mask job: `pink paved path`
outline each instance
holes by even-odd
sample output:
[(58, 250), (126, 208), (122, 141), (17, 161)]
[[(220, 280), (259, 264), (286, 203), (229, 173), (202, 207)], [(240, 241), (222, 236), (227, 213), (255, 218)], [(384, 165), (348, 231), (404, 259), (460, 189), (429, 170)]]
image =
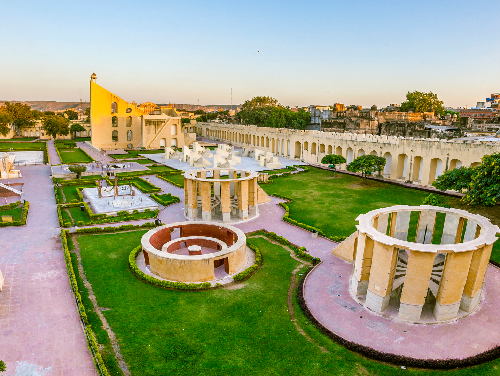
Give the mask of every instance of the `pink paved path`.
[(421, 325), (400, 323), (375, 314), (358, 304), (350, 295), (348, 289), (348, 280), (352, 273), (352, 265), (332, 255), (325, 255), (322, 262), (308, 275), (304, 289), (304, 295), (307, 306), (313, 315), (322, 325), (343, 338), (375, 349), (381, 352), (387, 352), (419, 359), (442, 359), (449, 358), (460, 359), (472, 356), (500, 345), (500, 300), (496, 297), (500, 296), (500, 270), (490, 265), (487, 270), (485, 281), (485, 298), (478, 311), (455, 322), (435, 325)]
[(6, 376), (20, 375), (71, 376), (79, 376), (96, 375), (95, 367), (83, 332), (73, 295), (71, 291), (59, 237), (52, 237), (51, 230), (57, 227), (58, 223), (52, 182), (49, 177), (50, 170), (48, 166), (21, 167), (23, 178), (18, 180), (24, 182), (25, 198), (30, 202), (30, 206), (27, 226), (0, 228), (0, 268), (5, 278), (4, 288), (0, 295), (0, 359), (5, 361), (7, 368)]
[(58, 154), (54, 144), (54, 142), (53, 140), (49, 140), (48, 142), (47, 140), (47, 148), (49, 156), (49, 161), (51, 165), (54, 165), (61, 164), (61, 161)]

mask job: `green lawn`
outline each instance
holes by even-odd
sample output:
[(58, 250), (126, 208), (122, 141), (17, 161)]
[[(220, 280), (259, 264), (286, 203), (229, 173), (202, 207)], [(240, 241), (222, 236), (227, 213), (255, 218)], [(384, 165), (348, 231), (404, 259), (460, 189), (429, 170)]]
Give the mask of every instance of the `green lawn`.
[(28, 142), (36, 139), (39, 137), (21, 137), (21, 138), (3, 139), (0, 140), (0, 144), (1, 143), (16, 141), (24, 141)]
[(155, 161), (148, 159), (144, 158), (141, 158), (137, 159), (123, 159), (119, 162), (136, 162), (140, 164), (151, 164), (156, 163)]
[(76, 192), (77, 187), (81, 190), (85, 188), (93, 188), (97, 187), (93, 184), (83, 184), (80, 186), (64, 186), (60, 188), (64, 193), (65, 199), (65, 203), (69, 203), (73, 200), (81, 201)]
[[(400, 368), (372, 361), (351, 352), (327, 338), (309, 323), (294, 301), (296, 323), (312, 338), (312, 342), (297, 330), (290, 318), (287, 303), (287, 291), (289, 287), (291, 272), (300, 264), (291, 258), (288, 251), (263, 239), (255, 238), (249, 240), (263, 252), (263, 267), (238, 289), (222, 289), (199, 292), (185, 292), (166, 290), (139, 281), (128, 268), (128, 256), (132, 248), (139, 243), (144, 231), (134, 231), (125, 233), (80, 236), (78, 240), (86, 279), (91, 283), (99, 307), (108, 308), (102, 312), (119, 340), (121, 353), (133, 375), (278, 375), (398, 375), (402, 372)], [(458, 371), (446, 371), (447, 375), (479, 375), (494, 374), (500, 364), (499, 360), (485, 365)], [(106, 345), (107, 339), (98, 322), (93, 324), (98, 334), (99, 341)], [(430, 374), (426, 371), (407, 369), (404, 374), (415, 375)], [(446, 374), (434, 370), (431, 374)], [(322, 352), (318, 345), (322, 346), (327, 352)]]
[(88, 156), (84, 151), (79, 148), (73, 148), (71, 149), (59, 149), (59, 151), (61, 158), (61, 162), (66, 164), (73, 163), (89, 163), (93, 161), (93, 159)]
[(20, 150), (29, 151), (44, 151), (45, 149), (45, 142), (40, 142), (36, 141), (38, 142), (1, 142), (0, 145), (0, 151), (8, 151), (13, 148), (13, 151), (22, 151)]
[(169, 175), (165, 176), (165, 178), (178, 184), (183, 188), (184, 186), (184, 178), (183, 174), (177, 174), (175, 175)]
[[(13, 217), (13, 221), (20, 221), (22, 217), (23, 204), (20, 204), (18, 207), (5, 210), (0, 210), (0, 216), (11, 216)], [(1, 218), (0, 218), (0, 222), (1, 222)]]
[[(423, 200), (429, 193), (381, 182), (368, 180), (364, 184), (360, 177), (337, 173), (335, 179), (333, 172), (310, 167), (308, 172), (277, 178), (270, 184), (264, 184), (260, 186), (269, 194), (276, 194), (293, 198), (293, 202), (289, 205), (291, 218), (303, 223), (322, 229), (329, 236), (348, 236), (355, 231), (356, 217), (371, 210), (394, 205), (421, 205)], [(474, 207), (461, 204), (459, 199), (446, 196), (442, 196), (446, 205), (486, 216), (491, 219), (494, 224), (500, 225), (500, 206), (492, 207)], [(439, 243), (444, 223), (444, 215), (438, 214), (436, 225), (436, 230), (433, 237), (433, 243)], [(411, 237), (415, 235), (418, 218), (412, 212), (408, 240), (413, 241)], [(492, 259), (500, 262), (500, 243), (498, 240), (494, 246)]]

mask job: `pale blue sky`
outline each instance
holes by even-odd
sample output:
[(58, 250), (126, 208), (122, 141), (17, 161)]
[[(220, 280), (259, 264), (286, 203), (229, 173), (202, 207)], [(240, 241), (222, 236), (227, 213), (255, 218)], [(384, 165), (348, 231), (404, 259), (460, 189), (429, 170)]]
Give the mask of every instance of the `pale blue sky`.
[(45, 1), (2, 2), (0, 69), (0, 100), (44, 100), (73, 101), (89, 99), (89, 77), (94, 70), (98, 76), (98, 83), (128, 101), (167, 103), (229, 104), (231, 87), (235, 104), (258, 95), (270, 95), (289, 106), (339, 103), (382, 106), (403, 101), (408, 90), (433, 91), (449, 106), (472, 106), (493, 92), (500, 92), (500, 40), (498, 36), (500, 9), (498, 1), (296, 1), (127, 1)]

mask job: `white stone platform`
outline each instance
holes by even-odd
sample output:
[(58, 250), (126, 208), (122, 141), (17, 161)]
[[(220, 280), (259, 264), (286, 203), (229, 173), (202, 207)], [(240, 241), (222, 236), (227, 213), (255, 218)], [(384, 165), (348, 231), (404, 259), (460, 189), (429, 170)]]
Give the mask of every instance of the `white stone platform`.
[(15, 155), (15, 165), (25, 165), (44, 164), (44, 151), (10, 151), (5, 153)]
[(135, 210), (142, 212), (147, 209), (154, 210), (159, 209), (159, 204), (147, 195), (134, 188), (134, 196), (130, 195), (126, 196), (112, 196), (99, 198), (98, 193), (98, 188), (84, 188), (82, 191), (85, 201), (89, 203), (94, 214), (101, 214), (116, 215), (117, 212), (127, 210), (130, 214)]

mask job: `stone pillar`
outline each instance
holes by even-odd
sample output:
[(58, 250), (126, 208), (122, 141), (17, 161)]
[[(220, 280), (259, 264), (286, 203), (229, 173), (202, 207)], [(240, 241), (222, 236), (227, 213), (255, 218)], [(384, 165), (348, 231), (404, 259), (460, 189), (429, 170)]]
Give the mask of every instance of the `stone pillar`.
[(429, 244), (432, 242), (432, 237), (434, 230), (436, 219), (436, 212), (429, 210), (425, 210), (420, 212), (418, 224), (417, 229), (416, 243)]
[(381, 312), (388, 306), (390, 299), (390, 295), (392, 291), (393, 279), (397, 261), (397, 248), (374, 241), (372, 264), (371, 267), (367, 294), (366, 297), (366, 306), (370, 309), (376, 312)]
[(457, 252), (447, 254), (445, 263), (434, 309), (434, 315), (437, 321), (444, 321), (454, 319), (458, 312), (462, 296), (470, 267), (473, 251)]
[(429, 177), (431, 170), (431, 159), (422, 157), (422, 168), (421, 166), (422, 172), (422, 178), (420, 184), (424, 186), (430, 185), (429, 184)]
[(248, 217), (248, 184), (248, 180), (243, 180), (239, 182), (238, 197), (238, 201), (239, 217), (244, 220), (249, 218)]
[(211, 182), (209, 181), (201, 181), (200, 184), (201, 197), (202, 205), (202, 219), (205, 221), (210, 221), (211, 219)]
[(184, 190), (185, 196), (184, 198), (185, 214), (187, 217), (188, 210), (189, 200), (189, 189), (188, 187), (190, 180), (184, 178)]
[(351, 290), (356, 295), (363, 295), (367, 294), (368, 285), (373, 254), (373, 247), (374, 243), (372, 239), (363, 233), (360, 233), (357, 240), (356, 255), (354, 262), (354, 272), (351, 279)]
[(198, 196), (197, 191), (197, 184), (195, 180), (188, 180), (188, 195), (189, 199), (188, 214), (188, 218), (191, 219), (195, 219), (198, 217), (197, 196)]
[[(220, 198), (221, 194), (221, 187), (219, 182), (214, 182), (214, 196)], [(213, 179), (215, 180), (220, 179), (220, 170), (213, 170)]]
[(462, 226), (464, 221), (460, 221), (460, 216), (456, 214), (452, 213), (447, 213), (445, 219), (442, 237), (441, 238), (441, 244), (455, 244), (460, 223)]
[(435, 253), (426, 252), (410, 251), (409, 254), (406, 274), (401, 296), (398, 318), (407, 321), (419, 321), (421, 313), (427, 294), (435, 257)]
[[(235, 183), (231, 183), (230, 186), (230, 195), (232, 198), (235, 194)], [(235, 179), (236, 172), (234, 171), (228, 171), (228, 180)]]
[(230, 183), (228, 182), (221, 182), (221, 208), (223, 220), (223, 222), (230, 222), (231, 218), (231, 210), (230, 189)]
[(491, 254), (493, 245), (491, 244), (474, 251), (472, 257), (463, 293), (460, 304), (460, 309), (467, 312), (472, 312), (477, 306), (480, 300), (484, 278)]
[[(394, 232), (393, 237), (400, 240), (407, 241), (408, 231), (410, 220), (411, 211), (401, 211), (397, 213), (397, 215), (394, 228)], [(394, 217), (395, 213), (393, 213)]]
[(254, 179), (249, 180), (248, 185), (249, 213), (250, 217), (252, 217), (257, 216), (259, 212), (258, 211), (258, 187), (257, 178), (252, 178)]

